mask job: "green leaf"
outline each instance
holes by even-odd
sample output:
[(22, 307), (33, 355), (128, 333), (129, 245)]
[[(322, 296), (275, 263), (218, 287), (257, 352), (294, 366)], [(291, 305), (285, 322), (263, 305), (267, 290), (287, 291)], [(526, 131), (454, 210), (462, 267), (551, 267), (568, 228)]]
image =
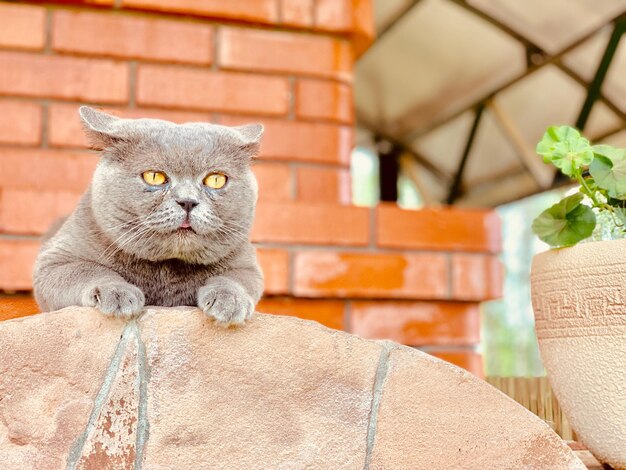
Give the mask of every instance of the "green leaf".
[(594, 156), (593, 151), (589, 142), (586, 138), (582, 137), (577, 130), (569, 126), (553, 126), (548, 128), (541, 141), (537, 144), (536, 151), (539, 155), (543, 156), (544, 162), (551, 163), (562, 171), (567, 176), (573, 177), (576, 170), (581, 171), (582, 167), (589, 165), (593, 160)]
[(597, 186), (608, 191), (608, 195), (613, 198), (622, 200), (626, 199), (626, 151), (622, 149), (617, 149), (607, 145), (598, 145), (593, 147), (595, 157), (589, 168), (590, 173), (596, 182)]
[(552, 246), (571, 246), (588, 237), (592, 234), (596, 224), (596, 218), (594, 213), (591, 208), (581, 203), (585, 197), (581, 193), (577, 193), (562, 200), (540, 214), (534, 221), (532, 225), (533, 232), (543, 241)]

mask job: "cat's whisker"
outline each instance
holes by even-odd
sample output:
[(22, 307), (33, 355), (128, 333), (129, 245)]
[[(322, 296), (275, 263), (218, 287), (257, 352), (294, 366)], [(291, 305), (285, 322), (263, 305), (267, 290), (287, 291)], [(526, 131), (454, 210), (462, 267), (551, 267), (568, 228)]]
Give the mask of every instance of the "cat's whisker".
[(244, 230), (249, 230), (250, 228), (250, 226), (248, 225), (244, 225), (238, 224), (234, 222), (230, 221), (226, 222), (224, 222), (224, 226), (226, 227), (230, 227), (239, 229)]
[(130, 236), (121, 242), (116, 245), (115, 249), (108, 254), (101, 262), (103, 264), (107, 262), (112, 259), (115, 254), (121, 251), (132, 243), (138, 241), (141, 237), (147, 233), (152, 231), (150, 227), (145, 227), (141, 226), (139, 231), (135, 233), (131, 234), (127, 233), (125, 234)]
[[(129, 236), (133, 236), (132, 230), (149, 230), (150, 228), (145, 223), (145, 221), (141, 221), (139, 224), (133, 225), (126, 231), (124, 232), (105, 249), (99, 258), (99, 262), (103, 264), (111, 259), (116, 253), (120, 251), (120, 247), (128, 244), (132, 240), (124, 240), (125, 237)], [(153, 215), (154, 211), (145, 216), (145, 220), (149, 220), (149, 218)], [(108, 251), (112, 248), (115, 248), (110, 252)]]
[(228, 244), (227, 235), (222, 232), (218, 230), (215, 233), (219, 239), (218, 242), (221, 245), (226, 245)]
[(93, 227), (92, 231), (99, 233), (106, 233), (106, 231), (114, 230), (118, 229), (127, 225), (131, 225), (136, 222), (140, 220), (145, 216), (143, 215), (138, 215), (138, 216), (128, 220), (122, 222), (116, 225), (110, 226), (106, 226), (103, 228), (98, 227), (98, 228)]
[(145, 244), (146, 244), (152, 240), (157, 234), (157, 232), (153, 231), (151, 232), (147, 238), (143, 238), (146, 234), (148, 232), (144, 232), (133, 242), (137, 243), (141, 242)]
[(248, 235), (245, 233), (239, 231), (233, 230), (224, 230), (221, 228), (217, 230), (217, 232), (222, 234), (227, 237), (231, 237), (239, 241), (240, 242), (245, 242), (249, 241), (248, 239)]
[(225, 230), (221, 230), (221, 232), (227, 235), (235, 237), (239, 239), (247, 239), (247, 234), (243, 232), (235, 230), (229, 229), (231, 230), (223, 229)]
[(100, 256), (98, 260), (99, 264), (105, 264), (113, 258), (115, 254), (119, 252), (126, 243), (134, 237), (138, 233), (134, 230), (143, 230), (146, 228), (138, 226), (140, 227), (133, 227), (127, 231), (114, 242), (109, 245), (103, 252)]
[(249, 228), (250, 227), (241, 226), (234, 224), (225, 223), (221, 228), (236, 233), (244, 234), (248, 232)]

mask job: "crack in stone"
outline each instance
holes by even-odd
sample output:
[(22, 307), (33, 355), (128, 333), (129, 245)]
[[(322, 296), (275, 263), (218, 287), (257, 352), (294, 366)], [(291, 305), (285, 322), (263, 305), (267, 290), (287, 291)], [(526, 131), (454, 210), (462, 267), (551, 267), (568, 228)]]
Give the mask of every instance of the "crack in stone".
[(68, 470), (75, 470), (77, 464), (81, 457), (87, 438), (95, 427), (103, 406), (110, 392), (111, 388), (120, 366), (122, 357), (124, 356), (130, 336), (135, 334), (136, 326), (133, 330), (134, 321), (131, 321), (123, 330), (120, 340), (108, 366), (105, 375), (102, 385), (94, 401), (94, 405), (85, 430), (77, 439), (72, 446), (68, 458), (66, 468)]
[(136, 441), (135, 470), (141, 470), (143, 462), (143, 452), (145, 444), (149, 436), (149, 423), (147, 417), (147, 387), (150, 375), (150, 370), (147, 364), (147, 357), (145, 345), (141, 339), (139, 328), (136, 322), (133, 327), (138, 343), (138, 360), (139, 378), (140, 382), (139, 387), (139, 402)]
[(369, 418), (366, 441), (366, 454), (363, 470), (369, 470), (370, 466), (371, 456), (373, 450), (376, 434), (378, 413), (385, 383), (388, 371), (388, 362), (390, 353), (393, 348), (388, 342), (381, 342), (383, 349), (381, 352), (375, 376), (373, 391), (372, 401)]

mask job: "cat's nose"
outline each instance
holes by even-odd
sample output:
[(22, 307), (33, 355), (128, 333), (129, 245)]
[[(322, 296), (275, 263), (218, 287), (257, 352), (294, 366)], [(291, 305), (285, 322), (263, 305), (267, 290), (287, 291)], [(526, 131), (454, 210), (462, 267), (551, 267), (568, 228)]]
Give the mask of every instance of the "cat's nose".
[(199, 203), (194, 200), (187, 199), (183, 200), (177, 200), (176, 202), (189, 214), (193, 208), (197, 206)]

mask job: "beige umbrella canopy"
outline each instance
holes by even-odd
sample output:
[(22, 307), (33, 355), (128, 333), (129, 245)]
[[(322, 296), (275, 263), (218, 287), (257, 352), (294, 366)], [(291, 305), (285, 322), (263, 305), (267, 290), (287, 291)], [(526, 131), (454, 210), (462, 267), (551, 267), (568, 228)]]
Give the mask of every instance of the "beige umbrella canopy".
[(358, 124), (358, 144), (379, 148), (383, 180), (394, 176), (394, 164), (385, 163), (385, 158), (400, 162), (401, 170), (414, 180), (428, 202), (477, 206), (494, 206), (548, 189), (556, 184), (554, 172), (534, 154), (534, 148), (547, 126), (554, 124), (577, 125), (592, 140), (626, 146), (626, 47), (619, 39), (626, 30), (626, 0), (374, 0), (378, 39), (358, 61), (355, 89)]

